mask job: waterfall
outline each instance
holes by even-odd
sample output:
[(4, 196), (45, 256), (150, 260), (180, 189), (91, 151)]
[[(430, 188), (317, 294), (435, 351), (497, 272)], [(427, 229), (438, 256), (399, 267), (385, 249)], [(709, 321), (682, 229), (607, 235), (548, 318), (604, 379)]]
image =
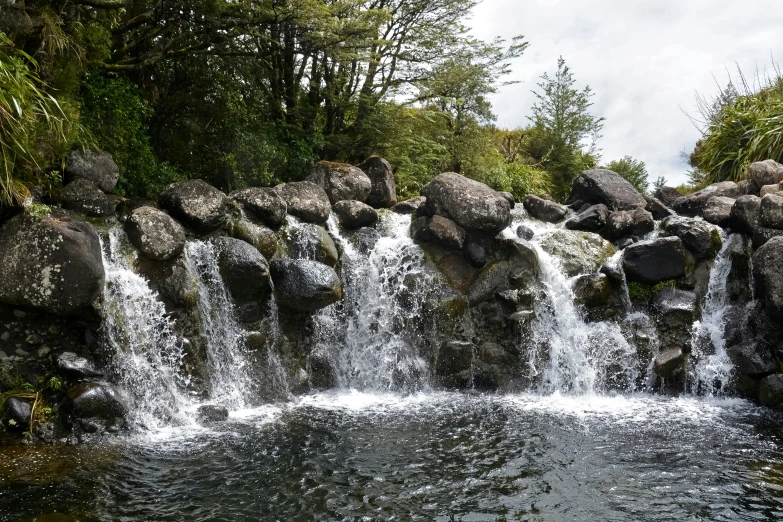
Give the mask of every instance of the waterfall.
[(191, 400), (183, 391), (184, 382), (179, 373), (182, 350), (173, 331), (172, 323), (167, 316), (164, 305), (143, 277), (134, 273), (131, 267), (136, 254), (131, 247), (123, 230), (117, 226), (110, 230), (107, 242), (102, 240), (102, 250), (106, 279), (103, 296), (103, 319), (102, 334), (111, 359), (109, 365), (113, 379), (133, 403), (132, 423), (140, 428), (157, 428), (172, 424), (183, 424), (189, 422), (184, 413), (191, 404)]
[(198, 314), (202, 325), (202, 333), (205, 344), (209, 387), (209, 399), (232, 409), (238, 409), (247, 406), (250, 398), (255, 395), (256, 388), (245, 349), (245, 332), (236, 318), (235, 308), (221, 277), (214, 248), (208, 241), (190, 241), (185, 247), (185, 262), (189, 270), (198, 276), (199, 282)]
[(431, 286), (433, 275), (424, 268), (424, 254), (409, 236), (411, 216), (382, 211), (378, 229), (381, 235), (374, 247), (366, 254), (356, 249), (350, 239), (341, 233), (334, 217), (330, 217), (327, 227), (342, 249), (341, 274), (344, 286), (344, 301), (323, 310), (318, 317), (318, 345), (327, 349), (336, 364), (338, 384), (343, 387), (362, 389), (391, 390), (419, 390), (427, 381), (427, 365), (417, 352), (417, 343), (406, 330), (406, 326), (420, 318), (426, 292)]

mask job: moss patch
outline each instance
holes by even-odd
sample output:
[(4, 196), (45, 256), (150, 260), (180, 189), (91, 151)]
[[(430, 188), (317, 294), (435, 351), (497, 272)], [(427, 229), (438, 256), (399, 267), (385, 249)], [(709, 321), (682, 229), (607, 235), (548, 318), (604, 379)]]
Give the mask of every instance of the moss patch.
[(630, 298), (634, 301), (642, 301), (649, 302), (650, 299), (661, 290), (666, 287), (675, 288), (675, 280), (668, 280), (652, 285), (636, 282), (632, 282), (628, 283), (628, 291)]

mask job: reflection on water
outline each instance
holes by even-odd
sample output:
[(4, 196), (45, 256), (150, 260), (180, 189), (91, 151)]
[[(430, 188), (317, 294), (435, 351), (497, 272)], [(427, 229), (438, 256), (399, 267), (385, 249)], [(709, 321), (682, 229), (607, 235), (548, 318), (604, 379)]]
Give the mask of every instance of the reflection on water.
[(783, 460), (779, 416), (740, 400), (668, 399), (649, 396), (489, 396), (446, 393), (415, 394), (406, 396), (345, 392), (306, 396), (286, 405), (233, 412), (228, 422), (213, 429), (188, 427), (165, 429), (147, 436), (109, 441), (97, 446), (17, 446), (0, 448), (0, 520), (354, 520), (775, 520), (783, 517)]

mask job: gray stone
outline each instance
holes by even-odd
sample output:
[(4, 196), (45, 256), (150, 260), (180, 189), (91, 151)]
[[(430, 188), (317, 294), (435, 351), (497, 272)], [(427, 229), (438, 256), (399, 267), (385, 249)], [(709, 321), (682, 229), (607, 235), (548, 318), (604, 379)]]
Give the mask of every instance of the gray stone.
[(321, 186), (308, 181), (287, 183), (276, 186), (274, 190), (278, 192), (286, 202), (288, 213), (306, 222), (321, 223), (325, 223), (328, 219), (331, 209), (331, 204), (328, 195)]
[(761, 197), (760, 213), (761, 223), (764, 227), (776, 229), (780, 230), (783, 229), (783, 197), (777, 195), (769, 194)]
[(356, 200), (343, 200), (334, 204), (332, 208), (339, 219), (342, 226), (348, 229), (355, 229), (374, 225), (378, 220), (378, 212), (371, 206)]
[(249, 321), (260, 318), (261, 309), (271, 295), (270, 276), (269, 264), (260, 252), (248, 243), (241, 240), (229, 237), (218, 237), (210, 239), (216, 254), (219, 271), (226, 288), (239, 309), (242, 320)]
[(708, 200), (705, 206), (703, 214), (704, 219), (708, 222), (723, 227), (728, 227), (730, 222), (731, 212), (736, 200), (731, 198), (720, 196), (714, 196)]
[(70, 379), (78, 380), (99, 378), (103, 377), (103, 373), (96, 369), (94, 365), (87, 359), (72, 352), (63, 352), (56, 357), (55, 364), (60, 374)]
[(762, 405), (780, 410), (783, 409), (783, 374), (773, 374), (762, 379), (759, 389), (759, 399)]
[(105, 217), (114, 216), (116, 212), (114, 205), (100, 189), (87, 179), (79, 178), (71, 182), (63, 189), (60, 197), (61, 201), (62, 207), (92, 217)]
[(759, 196), (763, 198), (765, 195), (772, 194), (778, 194), (781, 190), (780, 184), (774, 184), (772, 185), (766, 185), (762, 187), (759, 192)]
[(227, 231), (231, 237), (247, 242), (258, 250), (266, 259), (270, 259), (274, 257), (278, 249), (278, 236), (274, 231), (265, 226), (254, 223), (243, 218), (231, 220), (228, 227)]
[(529, 241), (534, 237), (535, 233), (532, 229), (524, 225), (519, 225), (516, 230), (516, 235), (521, 239)]
[(608, 170), (596, 169), (582, 172), (574, 181), (570, 196), (569, 201), (579, 200), (593, 204), (603, 204), (612, 210), (632, 210), (636, 208), (644, 208), (647, 204), (643, 196), (626, 180), (616, 173)]
[(465, 241), (465, 230), (450, 219), (435, 214), (429, 221), (428, 225), (430, 233), (434, 239), (448, 249), (457, 250), (462, 249)]
[(731, 346), (727, 349), (727, 353), (733, 364), (735, 371), (741, 374), (755, 377), (759, 377), (773, 373), (778, 368), (772, 356), (772, 352), (764, 342), (749, 340), (739, 344)]
[(274, 282), (277, 301), (281, 306), (298, 311), (311, 312), (330, 305), (342, 299), (342, 287), (339, 279), (334, 269), (327, 265), (315, 261), (305, 260), (275, 259), (271, 264), (271, 274)]
[(783, 181), (783, 165), (773, 160), (769, 159), (764, 161), (756, 162), (752, 163), (748, 168), (748, 172), (749, 178), (753, 180), (759, 188), (768, 185), (777, 184)]
[(286, 201), (276, 189), (265, 187), (254, 187), (246, 189), (232, 192), (229, 197), (241, 204), (250, 217), (261, 221), (266, 225), (273, 228), (278, 228), (284, 224), (288, 210)]
[(657, 199), (666, 206), (669, 207), (678, 199), (684, 195), (675, 188), (668, 186), (663, 186), (656, 190), (652, 197)]
[(659, 377), (666, 378), (673, 376), (677, 372), (682, 370), (684, 364), (685, 358), (682, 348), (678, 347), (669, 347), (657, 355), (654, 361), (654, 371)]
[(296, 259), (308, 259), (316, 261), (335, 267), (339, 260), (339, 252), (333, 240), (325, 228), (319, 225), (308, 223), (301, 223), (296, 226), (289, 229), (289, 236), (290, 240), (289, 249), (289, 256)]
[(656, 220), (660, 220), (670, 216), (676, 214), (662, 202), (658, 199), (653, 197), (646, 197), (647, 203), (646, 210), (650, 212)]
[(93, 424), (99, 424), (106, 428), (123, 424), (127, 409), (124, 401), (118, 391), (109, 384), (93, 382), (86, 382), (75, 385), (67, 391), (70, 409), (74, 417), (79, 420), (88, 421)]
[(0, 342), (5, 342), (9, 340), (11, 336), (11, 333), (8, 331), (4, 331), (0, 336)]
[(708, 200), (714, 196), (727, 197), (735, 199), (743, 195), (741, 190), (736, 183), (729, 181), (712, 184), (703, 189), (677, 199), (670, 207), (678, 213), (687, 216), (697, 216), (702, 215)]
[(754, 253), (752, 260), (753, 272), (757, 295), (763, 297), (768, 315), (774, 319), (783, 319), (783, 270), (783, 236), (778, 236), (770, 239)]
[(427, 198), (426, 206), (430, 214), (437, 214), (451, 219), (467, 230), (476, 230), (493, 233), (500, 232), (511, 223), (510, 206), (506, 198), (501, 194), (484, 184), (454, 173), (444, 173), (439, 175), (422, 188), (421, 194)]
[(181, 221), (188, 227), (198, 233), (204, 233), (209, 232), (225, 224), (227, 208), (226, 204), (227, 196), (219, 190), (198, 179), (174, 183), (167, 186), (165, 190), (159, 195), (158, 202), (160, 207), (168, 211), (171, 216)]
[(615, 247), (609, 242), (597, 234), (580, 231), (558, 230), (541, 234), (540, 246), (547, 253), (559, 259), (566, 274), (570, 277), (582, 274), (597, 272), (607, 259), (615, 253)]
[(23, 431), (29, 429), (31, 416), (32, 404), (32, 399), (10, 396), (5, 400), (4, 411), (5, 424), (10, 430), (19, 431)]
[(767, 228), (767, 227), (760, 226), (753, 231), (752, 239), (753, 247), (757, 249), (761, 247), (774, 237), (783, 236), (783, 230)]
[(554, 223), (561, 221), (566, 215), (566, 208), (554, 202), (543, 199), (533, 195), (527, 195), (523, 201), (523, 206), (530, 216), (543, 222)]
[(392, 211), (401, 214), (411, 214), (415, 213), (418, 209), (426, 204), (426, 197), (422, 196), (416, 196), (398, 203), (392, 207)]
[(744, 195), (753, 195), (758, 196), (760, 192), (759, 186), (751, 179), (746, 179), (740, 181), (737, 183), (741, 193)]
[(436, 374), (442, 376), (455, 374), (463, 371), (470, 370), (473, 360), (473, 344), (461, 341), (450, 341), (442, 344), (438, 352), (435, 368)]
[(684, 274), (685, 266), (685, 251), (681, 240), (677, 237), (666, 237), (657, 239), (638, 242), (626, 248), (623, 257), (623, 268), (629, 281), (641, 282), (648, 284), (655, 284), (659, 282), (677, 278)]
[(71, 150), (66, 157), (65, 166), (66, 177), (71, 180), (81, 179), (85, 179), (91, 182), (101, 190), (107, 193), (112, 192), (116, 187), (119, 177), (119, 169), (110, 154), (91, 149), (79, 149)]
[(753, 195), (743, 195), (736, 199), (731, 211), (730, 218), (730, 227), (733, 231), (751, 235), (760, 226), (761, 212), (761, 199)]
[(625, 211), (616, 211), (609, 214), (603, 234), (608, 239), (615, 241), (627, 236), (642, 237), (654, 229), (654, 222), (652, 214), (641, 208), (635, 208), (637, 209)]
[(371, 206), (377, 208), (389, 208), (397, 205), (396, 185), (391, 165), (383, 158), (377, 156), (372, 156), (364, 161), (359, 167), (369, 178), (371, 182), (371, 190), (366, 202)]
[(358, 230), (351, 236), (351, 240), (356, 246), (360, 253), (367, 254), (374, 249), (377, 243), (382, 238), (379, 232), (373, 228), (369, 228), (365, 227)]
[(609, 216), (609, 210), (607, 206), (602, 204), (589, 206), (586, 210), (580, 212), (575, 216), (566, 221), (565, 227), (571, 230), (579, 230), (591, 232), (600, 232), (604, 227)]
[(149, 206), (135, 209), (126, 220), (125, 229), (131, 242), (147, 257), (151, 259), (163, 261), (171, 259), (180, 255), (184, 249), (186, 238), (184, 229), (166, 213)]
[(665, 219), (662, 223), (663, 233), (668, 236), (675, 236), (681, 239), (683, 244), (694, 256), (698, 260), (708, 259), (714, 257), (721, 248), (722, 242), (720, 233), (711, 225), (702, 220), (680, 217), (672, 217)]
[(315, 165), (307, 180), (318, 185), (323, 188), (331, 204), (346, 200), (367, 201), (372, 189), (372, 183), (369, 177), (359, 168), (347, 164), (322, 161)]
[(198, 407), (197, 412), (197, 418), (199, 423), (207, 425), (226, 421), (229, 417), (229, 411), (225, 406), (215, 405), (203, 405)]

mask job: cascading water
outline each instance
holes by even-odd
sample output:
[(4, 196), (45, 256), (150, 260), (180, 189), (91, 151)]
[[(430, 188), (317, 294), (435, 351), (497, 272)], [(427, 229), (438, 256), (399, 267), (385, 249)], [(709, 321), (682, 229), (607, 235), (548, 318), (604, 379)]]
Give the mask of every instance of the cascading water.
[(417, 341), (406, 332), (405, 324), (420, 319), (425, 290), (430, 288), (433, 275), (424, 268), (424, 253), (409, 236), (410, 216), (383, 212), (378, 228), (382, 235), (373, 248), (365, 254), (356, 249), (351, 240), (340, 232), (334, 217), (330, 217), (327, 226), (342, 248), (341, 274), (344, 286), (344, 297), (341, 304), (331, 306), (320, 313), (318, 319), (319, 347), (327, 349), (336, 361), (338, 384), (342, 387), (383, 390), (413, 390), (422, 388), (427, 380), (427, 365), (417, 352)]
[(188, 423), (185, 412), (193, 403), (183, 390), (184, 382), (179, 373), (182, 352), (163, 304), (144, 278), (132, 271), (132, 264), (134, 253), (122, 228), (115, 227), (110, 230), (107, 241), (102, 244), (103, 260), (106, 276), (103, 298), (104, 319), (102, 332), (109, 350), (110, 366), (113, 378), (120, 387), (133, 400), (132, 421), (136, 426), (144, 428), (157, 428), (167, 425)]

